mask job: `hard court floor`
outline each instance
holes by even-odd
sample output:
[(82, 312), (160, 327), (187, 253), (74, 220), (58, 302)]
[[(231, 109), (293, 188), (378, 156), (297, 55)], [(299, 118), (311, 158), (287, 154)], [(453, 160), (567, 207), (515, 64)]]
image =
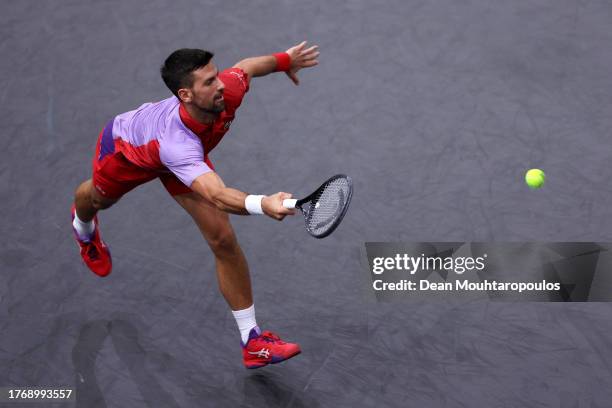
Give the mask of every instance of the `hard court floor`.
[[(437, 301), (376, 302), (360, 259), (364, 241), (612, 241), (611, 133), (612, 129), (612, 3), (595, 0), (487, 1), (483, 0), (298, 2), (282, 1), (21, 1), (0, 4), (0, 147), (0, 200), (2, 204), (0, 262), (0, 386), (71, 386), (77, 390), (77, 402), (52, 406), (99, 407), (531, 407), (592, 408), (609, 406), (612, 399), (612, 305), (605, 303), (522, 303)], [(354, 201), (341, 227), (324, 241), (309, 238), (298, 216), (280, 223), (261, 217), (231, 217), (251, 268), (259, 324), (302, 346), (303, 354), (282, 364), (252, 371), (242, 368), (238, 333), (232, 316), (217, 288), (212, 255), (189, 217), (171, 199), (157, 180), (142, 186), (100, 216), (102, 232), (113, 253), (114, 271), (107, 279), (97, 278), (82, 265), (70, 226), (70, 207), (75, 187), (89, 176), (96, 135), (112, 116), (169, 95), (157, 72), (162, 61), (175, 48), (196, 47), (214, 50), (216, 65), (226, 68), (245, 57), (282, 51), (304, 39), (321, 46), (320, 66), (300, 73), (302, 84), (297, 88), (281, 74), (254, 80), (229, 134), (210, 156), (226, 184), (253, 193), (271, 193), (282, 190), (303, 196), (333, 173), (348, 173), (355, 181)], [(525, 169), (541, 167), (548, 176), (546, 188), (530, 192), (521, 180)]]

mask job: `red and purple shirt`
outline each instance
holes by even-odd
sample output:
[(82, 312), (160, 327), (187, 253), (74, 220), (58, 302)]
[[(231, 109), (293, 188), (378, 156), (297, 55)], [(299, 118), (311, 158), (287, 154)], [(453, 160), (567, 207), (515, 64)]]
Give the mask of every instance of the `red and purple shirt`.
[(112, 128), (112, 135), (115, 151), (119, 151), (131, 162), (140, 167), (150, 170), (164, 172), (171, 171), (185, 186), (190, 186), (196, 177), (213, 170), (204, 162), (211, 150), (217, 145), (229, 128), (246, 92), (249, 88), (249, 79), (246, 73), (238, 68), (230, 68), (219, 73), (219, 78), (224, 84), (225, 109), (212, 124), (202, 124), (192, 118), (179, 100), (174, 96), (155, 103), (146, 103), (134, 110), (115, 116)]

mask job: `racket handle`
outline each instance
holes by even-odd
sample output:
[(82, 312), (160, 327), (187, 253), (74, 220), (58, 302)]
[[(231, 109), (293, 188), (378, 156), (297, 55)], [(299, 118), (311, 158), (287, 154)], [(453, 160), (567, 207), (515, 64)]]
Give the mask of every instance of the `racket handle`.
[(287, 208), (288, 209), (293, 209), (296, 207), (297, 199), (284, 199), (282, 203), (283, 207)]

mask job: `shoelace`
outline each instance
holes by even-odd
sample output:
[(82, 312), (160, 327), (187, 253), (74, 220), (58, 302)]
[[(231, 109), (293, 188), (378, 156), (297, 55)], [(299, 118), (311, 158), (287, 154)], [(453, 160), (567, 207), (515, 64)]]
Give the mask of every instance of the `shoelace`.
[(90, 242), (87, 249), (87, 256), (92, 260), (97, 260), (99, 257), (99, 252), (95, 244)]
[(267, 331), (265, 332), (263, 332), (261, 336), (262, 339), (267, 342), (272, 343), (278, 342), (280, 344), (284, 344), (284, 342), (278, 336), (271, 332)]

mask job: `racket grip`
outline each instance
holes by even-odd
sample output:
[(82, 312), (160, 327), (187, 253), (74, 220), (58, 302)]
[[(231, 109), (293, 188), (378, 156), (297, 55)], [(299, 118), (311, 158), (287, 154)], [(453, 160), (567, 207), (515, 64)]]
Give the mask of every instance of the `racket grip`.
[(296, 207), (297, 199), (284, 199), (282, 203), (283, 207), (287, 208), (288, 209), (293, 209)]

